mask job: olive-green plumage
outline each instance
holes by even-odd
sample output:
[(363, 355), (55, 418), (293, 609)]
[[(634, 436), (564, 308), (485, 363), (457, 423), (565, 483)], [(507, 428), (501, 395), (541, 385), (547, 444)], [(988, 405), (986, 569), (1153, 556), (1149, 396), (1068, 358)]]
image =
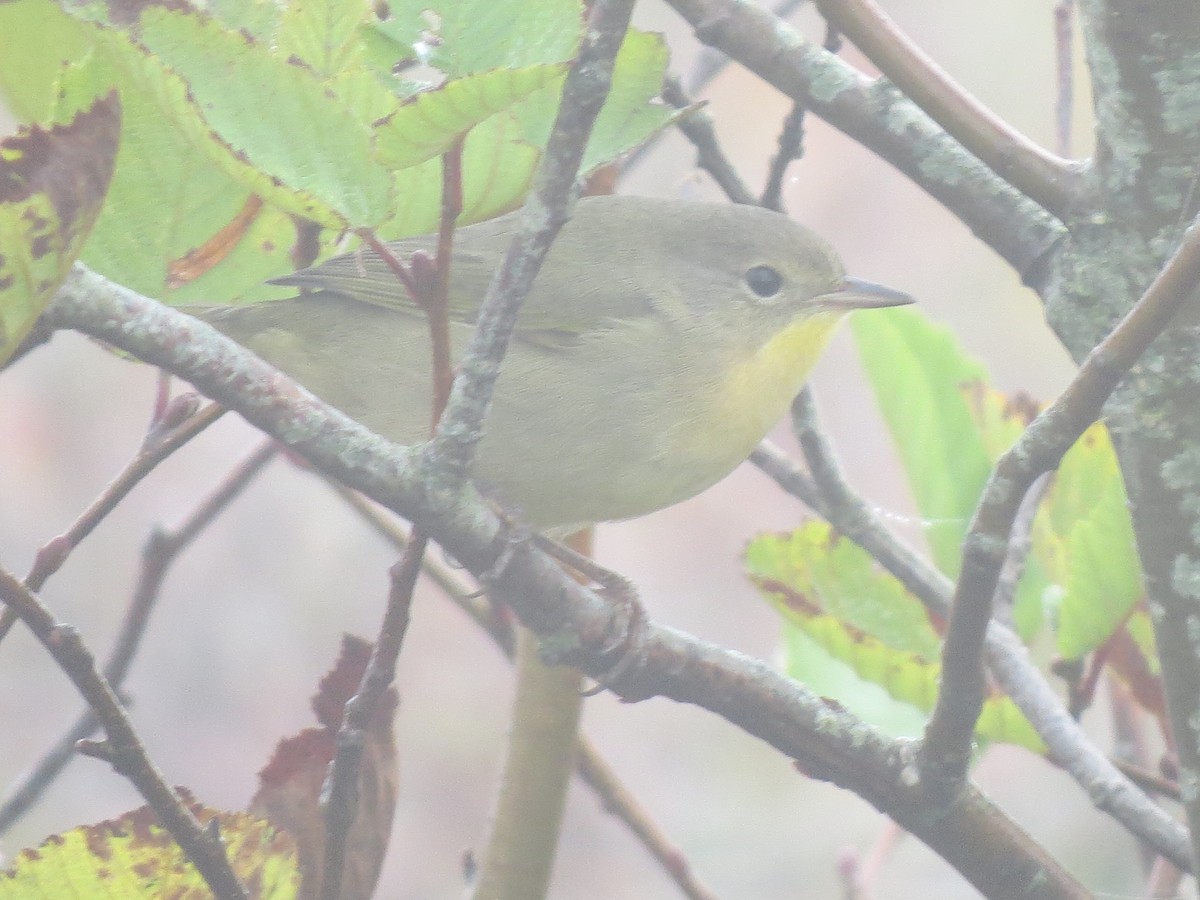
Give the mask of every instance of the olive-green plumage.
[[(521, 312), (518, 329), (508, 350), (475, 468), (476, 481), (539, 528), (556, 529), (639, 516), (695, 495), (732, 471), (785, 412), (840, 318), (852, 308), (897, 305), (911, 300), (898, 292), (846, 278), (837, 256), (821, 238), (782, 215), (758, 208), (631, 197), (584, 198), (555, 242)], [(377, 256), (361, 251), (277, 280), (313, 291), (293, 299), (245, 306), (190, 309), (334, 405), (389, 439), (410, 444), (427, 438), (430, 402), (428, 330), (424, 318)], [(490, 278), (510, 243), (516, 219), (508, 216), (457, 230), (451, 276), (451, 339), (455, 355), (462, 353)], [(421, 248), (432, 256), (433, 238), (417, 238), (392, 244), (401, 259)]]

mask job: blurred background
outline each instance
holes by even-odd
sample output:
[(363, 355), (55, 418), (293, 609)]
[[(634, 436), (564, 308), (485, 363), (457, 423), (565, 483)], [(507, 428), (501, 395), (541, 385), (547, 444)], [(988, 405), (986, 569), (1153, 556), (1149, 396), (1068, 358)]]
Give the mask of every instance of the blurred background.
[[(183, 555), (170, 576), (126, 688), (136, 724), (170, 782), (187, 785), (211, 807), (242, 808), (277, 739), (314, 723), (307, 703), (345, 632), (374, 636), (387, 591), (387, 568), (395, 556), (320, 480), (280, 459)], [(657, 699), (628, 706), (605, 694), (586, 700), (584, 729), (719, 897), (764, 899), (838, 896), (837, 861), (846, 850), (865, 854), (885, 831), (886, 819), (855, 796), (799, 775), (782, 756), (704, 711)], [(1074, 367), (1045, 325), (1037, 299), (1001, 261), (931, 199), (852, 141), (810, 116), (804, 158), (791, 169), (784, 196), (791, 214), (830, 237), (852, 273), (908, 291), (990, 368), (1000, 389), (1051, 399)], [(480, 846), (490, 809), (511, 697), (510, 669), (484, 635), (432, 587), (422, 587), (399, 666), (401, 795), (379, 896), (427, 900), (461, 896), (463, 854)], [(0, 561), (13, 571), (27, 572), (37, 548), (68, 525), (136, 451), (150, 414), (156, 372), (111, 355), (77, 335), (63, 334), (0, 376)], [(660, 514), (598, 529), (597, 554), (602, 563), (631, 578), (655, 619), (762, 659), (777, 658), (780, 623), (740, 573), (740, 553), (754, 533), (791, 528), (809, 514), (748, 465), (702, 496)], [(149, 529), (179, 522), (223, 474), (262, 439), (232, 414), (157, 469), (79, 549), (43, 592), (46, 602), (104, 656), (128, 600)], [(941, 65), (1005, 119), (1052, 147), (1056, 87), (1052, 0), (967, 5), (894, 0), (887, 10)], [(1134, 894), (1142, 883), (1137, 848), (1059, 772), (1024, 750), (990, 749), (976, 771), (976, 782), (1093, 888), (1108, 894)], [(812, 379), (823, 416), (853, 482), (908, 539), (920, 542), (920, 529), (849, 340), (843, 332)], [(584, 786), (575, 784), (569, 799), (552, 896), (582, 900), (678, 896), (666, 877)], [(0, 784), (8, 784), (34, 762), (82, 708), (73, 688), (19, 626), (0, 649)], [(751, 185), (761, 185), (789, 102), (756, 78), (730, 65), (704, 92), (724, 146)], [(80, 758), (0, 844), (4, 856), (72, 826), (118, 815), (142, 802), (125, 781), (94, 760)], [(717, 189), (694, 166), (694, 151), (679, 135), (669, 132), (622, 179), (622, 192), (717, 199)], [(915, 839), (906, 839), (885, 862), (878, 896), (975, 897), (964, 881)], [(667, 33), (677, 73), (691, 72), (698, 49), (685, 24), (662, 4), (643, 3), (639, 26)], [(1085, 71), (1076, 58), (1075, 156), (1091, 152)], [(819, 43), (824, 26), (807, 6), (794, 21)], [(1101, 713), (1092, 713), (1087, 726), (1105, 734)], [(842, 57), (871, 72), (853, 47)], [(790, 448), (786, 427), (775, 436)]]

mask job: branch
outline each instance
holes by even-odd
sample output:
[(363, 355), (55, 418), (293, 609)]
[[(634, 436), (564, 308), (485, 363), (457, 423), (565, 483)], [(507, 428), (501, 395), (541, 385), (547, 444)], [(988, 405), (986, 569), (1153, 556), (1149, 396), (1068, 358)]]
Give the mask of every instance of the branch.
[(1085, 429), (1101, 415), (1104, 404), (1123, 376), (1170, 322), (1176, 310), (1186, 302), (1200, 279), (1200, 224), (1190, 226), (1177, 251), (1132, 310), (1086, 358), (1072, 381), (1057, 399), (1032, 421), (1013, 447), (1001, 456), (991, 473), (964, 540), (963, 563), (953, 599), (947, 635), (943, 646), (941, 688), (919, 757), (922, 774), (935, 793), (953, 792), (966, 776), (975, 724), (986, 693), (983, 665), (983, 646), (992, 614), (992, 605), (1013, 526), (1026, 491), (1041, 474), (1052, 471)]
[[(1086, 792), (1093, 803), (1174, 863), (1186, 865), (1191, 853), (1187, 832), (1132, 784), (1090, 740), (1031, 661), (1024, 645), (1011, 630), (995, 621), (988, 628), (986, 648), (992, 674), (1046, 743), (1054, 762), (1063, 767)], [(870, 507), (847, 485), (832, 449), (817, 426), (811, 396), (802, 395), (793, 406), (793, 421), (816, 484), (776, 447), (764, 441), (750, 459), (779, 484), (861, 546), (939, 618), (947, 617), (954, 587), (952, 581), (886, 528)]]
[(821, 13), (855, 44), (902, 92), (994, 172), (1065, 223), (1083, 193), (1082, 166), (1052, 154), (1006, 123), (958, 84), (896, 25), (873, 0), (816, 0)]
[(92, 657), (73, 627), (59, 623), (34, 593), (7, 571), (0, 567), (0, 599), (15, 611), (84, 697), (103, 725), (108, 740), (96, 751), (118, 772), (130, 780), (149, 804), (165, 827), (199, 871), (216, 896), (224, 898), (245, 898), (249, 896), (230, 866), (220, 837), (200, 823), (150, 760), (118, 698), (96, 668)]
[(797, 30), (746, 0), (669, 0), (673, 8), (692, 24), (700, 40), (722, 50), (781, 91), (896, 167), (953, 213), (1029, 281), (1039, 275), (1038, 264), (1065, 234), (1062, 225), (980, 162), (886, 81), (868, 79), (850, 66), (805, 39)]
[[(622, 689), (626, 696), (660, 695), (709, 709), (777, 748), (813, 774), (829, 779), (869, 800), (931, 846), (989, 896), (1012, 898), (1086, 897), (1077, 882), (986, 799), (970, 787), (930, 820), (926, 798), (913, 790), (913, 760), (908, 750), (764, 664), (647, 621), (643, 632), (644, 660)], [(465, 490), (449, 506), (429, 504), (416, 476), (415, 449), (394, 446), (327, 405), (208, 326), (76, 266), (44, 316), (49, 328), (76, 328), (181, 376), (293, 449), (315, 467), (409, 519), (418, 519), (451, 556), (478, 576), (496, 563), (498, 521), (475, 491)], [(508, 604), (526, 625), (543, 635), (558, 635), (562, 661), (596, 678), (609, 671), (612, 642), (622, 634), (623, 613), (573, 581), (529, 541), (507, 546), (507, 563), (489, 576), (493, 597)]]

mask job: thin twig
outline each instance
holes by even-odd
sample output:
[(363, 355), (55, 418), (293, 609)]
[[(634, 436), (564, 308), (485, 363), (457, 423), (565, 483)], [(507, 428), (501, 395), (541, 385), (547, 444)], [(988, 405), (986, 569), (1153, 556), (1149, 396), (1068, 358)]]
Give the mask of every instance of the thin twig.
[(783, 183), (788, 167), (802, 156), (803, 148), (805, 107), (799, 103), (794, 103), (785, 118), (778, 142), (778, 149), (770, 164), (765, 186), (759, 201), (759, 205), (783, 213)]
[[(422, 568), (423, 574), (435, 584), (493, 640), (510, 661), (515, 651), (514, 620), (510, 613), (490, 602), (485, 592), (471, 589), (461, 575), (432, 555), (426, 554)], [(381, 537), (399, 551), (403, 551), (410, 541), (410, 535), (380, 507), (361, 494), (332, 479), (325, 478), (326, 483), (346, 503)]]
[(952, 604), (951, 616), (942, 653), (942, 676), (938, 697), (918, 758), (927, 786), (937, 794), (954, 792), (963, 781), (969, 764), (974, 727), (985, 697), (983, 650), (1000, 572), (1015, 519), (1027, 490), (1042, 473), (1052, 470), (1087, 427), (1101, 415), (1104, 403), (1132, 365), (1168, 324), (1200, 280), (1200, 224), (1193, 223), (1186, 232), (1178, 249), (1130, 312), (1086, 357), (1074, 378), (1057, 399), (1032, 421), (1015, 444), (999, 458), (988, 480), (963, 543), (963, 561)]
[[(720, 147), (716, 137), (713, 119), (703, 107), (697, 107), (678, 120), (677, 127), (697, 150), (697, 165), (709, 173), (716, 183), (733, 202), (744, 205), (753, 205), (757, 203), (757, 199), (742, 180)], [(694, 106), (694, 102), (685, 94), (676, 76), (669, 74), (664, 80), (662, 95), (664, 100), (676, 109), (685, 109)]]
[(1033, 523), (1051, 480), (1049, 473), (1044, 473), (1033, 484), (1023, 500), (1018, 510), (1008, 545), (1008, 549), (1001, 570), (994, 602), (994, 617), (1010, 628), (1015, 627), (1012, 618), (1017, 589), (1025, 571), (1032, 544)]
[(658, 862), (688, 900), (715, 900), (716, 895), (698, 880), (687, 858), (652, 818), (636, 797), (621, 781), (596, 748), (582, 736), (578, 740), (577, 765), (580, 776), (595, 792), (607, 810), (617, 816), (630, 830)]
[[(268, 440), (223, 479), (219, 486), (207, 497), (174, 530), (154, 529), (143, 546), (141, 572), (109, 658), (103, 669), (103, 676), (115, 693), (119, 694), (170, 566), (177, 557), (228, 503), (249, 484), (257, 473), (276, 455), (278, 446), (273, 440)], [(100, 723), (89, 707), (20, 781), (10, 787), (0, 811), (0, 836), (4, 833), (30, 809), (76, 754), (78, 742), (92, 735)]]
[(38, 554), (33, 568), (25, 579), (27, 586), (34, 592), (40, 591), (48, 578), (58, 570), (70, 554), (131, 491), (160, 463), (222, 416), (226, 410), (217, 404), (210, 404), (176, 427), (164, 433), (157, 439), (148, 440), (116, 477), (64, 533), (53, 539)]
[(934, 60), (922, 51), (873, 0), (815, 0), (823, 15), (863, 52), (901, 91), (995, 172), (1064, 222), (1077, 202), (1080, 186), (1078, 166), (1050, 153), (997, 116), (950, 77)]
[(203, 826), (149, 758), (121, 703), (95, 665), (92, 656), (73, 627), (59, 623), (38, 597), (13, 575), (0, 567), (0, 598), (13, 609), (74, 684), (99, 718), (107, 736), (106, 743), (92, 747), (95, 755), (102, 755), (116, 771), (130, 780), (198, 870), (216, 896), (223, 898), (243, 898), (249, 895), (231, 868), (219, 835)]
[[(343, 721), (336, 737), (337, 750), (329, 768), (322, 807), (326, 828), (320, 897), (336, 900), (341, 894), (347, 844), (358, 810), (358, 774), (370, 728), (394, 681), (397, 662), (410, 619), (413, 594), (429, 539), (423, 530), (416, 527), (398, 562), (389, 570), (390, 586), (383, 620), (356, 694), (345, 704)], [(464, 133), (442, 157), (442, 199), (434, 278), (430, 284), (418, 269), (419, 260), (414, 258), (408, 271), (416, 276), (409, 282), (403, 282), (426, 315), (430, 337), (432, 367), (431, 430), (436, 428), (449, 397), (453, 376), (449, 332), (450, 300), (449, 289), (456, 224), (462, 209), (462, 154)]]
[(615, 56), (627, 31), (633, 0), (599, 0), (593, 5), (580, 49), (566, 77), (557, 115), (514, 239), (490, 284), (480, 310), (475, 331), (461, 361), (452, 396), (434, 438), (421, 455), (422, 474), (431, 495), (453, 494), (466, 480), (491, 402), (493, 389), (522, 304), (531, 287), (552, 242), (573, 208), (576, 178), (593, 125), (609, 93)]
[(410, 619), (411, 602), (428, 538), (418, 533), (406, 548), (400, 559), (390, 570), (390, 589), (384, 617), (372, 655), (356, 694), (345, 704), (343, 721), (336, 738), (336, 750), (323, 791), (322, 811), (326, 829), (325, 851), (320, 897), (326, 900), (336, 900), (340, 897), (349, 834), (358, 812), (358, 777), (361, 761), (367, 745), (369, 727), (373, 717), (394, 679), (396, 663)]
[(1126, 760), (1116, 759), (1113, 764), (1135, 783), (1148, 792), (1157, 794), (1177, 802), (1182, 800), (1181, 789), (1177, 782), (1164, 777)]
[[(40, 548), (24, 583), (35, 593), (41, 590), (47, 581), (67, 560), (72, 552), (137, 485), (160, 463), (223, 415), (224, 408), (216, 404), (211, 404), (180, 422), (172, 418), (168, 409), (166, 422), (157, 415), (141, 447), (121, 471), (65, 532), (52, 539)], [(0, 642), (16, 621), (15, 613), (6, 609), (0, 613)], [(176, 398), (176, 409), (187, 408), (188, 402), (184, 397)]]
[(692, 25), (699, 40), (715, 46), (784, 93), (893, 165), (960, 219), (1022, 275), (1030, 275), (1066, 232), (1061, 223), (973, 156), (892, 85), (883, 80), (867, 78), (840, 59), (804, 38), (796, 29), (747, 0), (667, 0)]

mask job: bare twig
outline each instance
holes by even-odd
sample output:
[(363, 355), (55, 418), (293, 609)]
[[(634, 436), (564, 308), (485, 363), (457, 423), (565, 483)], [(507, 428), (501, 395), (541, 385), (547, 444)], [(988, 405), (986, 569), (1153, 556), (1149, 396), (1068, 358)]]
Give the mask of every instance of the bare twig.
[[(389, 571), (390, 587), (383, 620), (359, 687), (344, 709), (344, 717), (336, 739), (337, 750), (329, 769), (322, 807), (326, 827), (325, 850), (320, 897), (334, 900), (341, 896), (347, 844), (358, 810), (358, 774), (371, 725), (385, 700), (395, 675), (397, 661), (410, 619), (414, 591), (429, 540), (428, 535), (417, 526), (400, 559)], [(409, 280), (400, 279), (426, 314), (430, 336), (432, 368), (431, 430), (436, 427), (449, 397), (453, 376), (449, 330), (450, 304), (449, 288), (455, 229), (462, 207), (462, 152), (465, 135), (460, 136), (442, 158), (442, 198), (434, 277), (431, 285), (418, 267), (424, 264), (415, 257), (408, 268)], [(391, 267), (398, 275), (406, 269), (402, 265)]]
[[(506, 657), (511, 660), (515, 651), (514, 618), (489, 601), (485, 592), (472, 589), (460, 574), (431, 554), (427, 554), (423, 562), (422, 573), (437, 585), (448, 598), (474, 621), (497, 645)], [(393, 517), (361, 494), (332, 479), (326, 478), (326, 483), (346, 503), (381, 537), (399, 551), (403, 551), (410, 541), (410, 536)]]
[(985, 696), (983, 651), (997, 585), (1015, 519), (1026, 492), (1039, 475), (1053, 469), (1086, 428), (1102, 414), (1102, 407), (1122, 377), (1166, 326), (1200, 280), (1200, 224), (1191, 225), (1177, 250), (1137, 303), (1107, 337), (1090, 352), (1072, 381), (1057, 399), (1033, 420), (1014, 446), (1001, 456), (990, 475), (964, 541), (963, 561), (952, 604), (952, 610), (942, 655), (942, 677), (938, 698), (918, 759), (928, 787), (936, 794), (953, 793), (965, 778), (975, 724)]
[(860, 49), (900, 90), (997, 174), (1063, 221), (1067, 220), (1080, 192), (1079, 168), (1067, 160), (1055, 156), (1006, 123), (953, 80), (934, 60), (924, 53), (873, 0), (815, 0), (823, 15)]
[[(206, 498), (173, 530), (153, 529), (142, 550), (142, 568), (132, 597), (108, 660), (103, 669), (103, 676), (115, 694), (119, 692), (139, 645), (166, 574), (178, 555), (278, 452), (276, 442), (268, 440), (227, 476), (213, 493)], [(92, 735), (100, 723), (90, 708), (62, 735), (30, 771), (16, 784), (11, 787), (0, 809), (0, 835), (6, 832), (39, 798), (75, 756), (78, 742)]]
[(33, 568), (24, 581), (33, 592), (40, 591), (48, 578), (58, 570), (70, 554), (130, 492), (160, 463), (222, 416), (226, 410), (215, 404), (210, 404), (171, 429), (147, 440), (137, 453), (117, 476), (64, 533), (53, 539), (39, 552)]
[(1029, 275), (1065, 232), (1061, 224), (988, 168), (939, 127), (897, 89), (884, 81), (868, 79), (849, 65), (804, 38), (798, 31), (747, 0), (669, 0), (670, 5), (692, 24), (699, 39), (718, 48), (798, 102), (895, 166), (963, 221), (1022, 275)]
[[(219, 405), (211, 404), (198, 412), (189, 415), (181, 422), (168, 415), (166, 420), (157, 415), (141, 447), (115, 478), (66, 531), (49, 541), (38, 551), (32, 568), (24, 582), (35, 593), (41, 590), (46, 582), (66, 561), (74, 550), (134, 488), (160, 463), (219, 418), (225, 411)], [(6, 609), (0, 615), (0, 641), (7, 634), (16, 618), (13, 612)], [(185, 400), (174, 407), (179, 411), (188, 407)]]
[(492, 393), (519, 312), (555, 236), (569, 216), (574, 203), (574, 185), (592, 127), (608, 95), (616, 53), (623, 41), (632, 7), (632, 0), (599, 0), (592, 7), (584, 39), (565, 81), (557, 115), (514, 239), (483, 300), (474, 333), (461, 361), (452, 396), (433, 441), (421, 456), (422, 474), (431, 495), (453, 493), (465, 482), (491, 401)]
[[(696, 108), (676, 122), (678, 128), (697, 150), (697, 165), (709, 173), (716, 183), (733, 202), (745, 205), (755, 205), (757, 201), (721, 149), (717, 141), (712, 118), (704, 108)], [(686, 95), (674, 75), (668, 75), (664, 80), (662, 95), (666, 102), (678, 109), (685, 109), (693, 105), (693, 101)]]
[(1017, 589), (1025, 571), (1032, 544), (1033, 523), (1050, 481), (1050, 473), (1044, 473), (1033, 484), (1023, 500), (1018, 510), (1009, 542), (1005, 560), (1001, 568), (994, 604), (994, 615), (1001, 623), (1013, 628), (1012, 614)]
[(249, 895), (231, 868), (219, 836), (202, 826), (179, 795), (170, 787), (148, 756), (121, 703), (95, 665), (92, 656), (73, 627), (59, 623), (34, 593), (7, 571), (0, 567), (0, 598), (12, 608), (76, 686), (99, 719), (107, 735), (106, 743), (91, 747), (95, 755), (102, 755), (116, 771), (130, 780), (198, 870), (216, 896), (223, 898), (243, 898)]
[(1178, 783), (1130, 762), (1118, 759), (1113, 763), (1131, 780), (1149, 793), (1153, 793), (1178, 802), (1182, 799), (1180, 787)]
[[(418, 533), (390, 572), (390, 589), (384, 617), (372, 655), (356, 694), (345, 704), (343, 721), (336, 738), (336, 753), (323, 789), (322, 811), (326, 828), (325, 852), (320, 895), (325, 900), (337, 900), (341, 895), (347, 841), (358, 811), (358, 775), (362, 758), (367, 745), (370, 722), (394, 678), (396, 662), (410, 619), (411, 602), (428, 538)], [(379, 644), (387, 644), (381, 654)]]
[(777, 152), (771, 161), (765, 186), (759, 201), (759, 205), (779, 212), (783, 212), (783, 183), (788, 167), (802, 155), (803, 148), (805, 107), (799, 103), (794, 103), (784, 121), (779, 139)]

